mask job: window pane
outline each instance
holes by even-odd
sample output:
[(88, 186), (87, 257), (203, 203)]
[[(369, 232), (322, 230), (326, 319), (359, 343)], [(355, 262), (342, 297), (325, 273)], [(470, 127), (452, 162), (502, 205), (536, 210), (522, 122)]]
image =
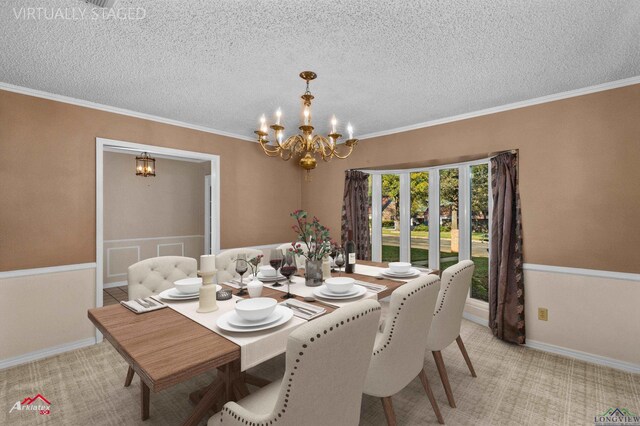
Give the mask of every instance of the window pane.
[(489, 229), (488, 216), (489, 207), (488, 198), (488, 164), (483, 164), (471, 167), (471, 225), (472, 229), (471, 238), (471, 255), (475, 265), (474, 275), (472, 280), (471, 297), (488, 302), (488, 265), (489, 261), (488, 256)]
[(411, 211), (411, 261), (413, 265), (424, 267), (428, 267), (429, 230), (428, 225), (428, 208), (429, 172), (410, 173), (411, 205), (410, 207)]
[(400, 182), (399, 175), (382, 175), (382, 262), (399, 261), (399, 239), (400, 235), (399, 224), (399, 196)]
[(459, 244), (458, 211), (459, 211), (459, 172), (458, 168), (440, 170), (440, 270), (442, 271), (458, 262)]

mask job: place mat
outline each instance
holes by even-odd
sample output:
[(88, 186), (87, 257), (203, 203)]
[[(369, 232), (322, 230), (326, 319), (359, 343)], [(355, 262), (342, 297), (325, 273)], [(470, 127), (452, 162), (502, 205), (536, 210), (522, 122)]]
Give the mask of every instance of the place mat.
[[(163, 303), (153, 298), (153, 302), (149, 302), (156, 305), (150, 307), (146, 307), (134, 300), (126, 301), (122, 301), (120, 302), (123, 306), (137, 314), (149, 312), (164, 308), (167, 306)], [(147, 301), (147, 299), (142, 299), (143, 301)]]
[(292, 298), (284, 301), (279, 304), (288, 307), (293, 311), (294, 315), (300, 318), (304, 319), (308, 321), (320, 316), (328, 311), (323, 307), (318, 305), (314, 305), (307, 303)]
[(272, 329), (246, 333), (238, 333), (221, 330), (216, 324), (217, 319), (222, 315), (235, 309), (236, 302), (243, 299), (234, 295), (231, 299), (223, 301), (217, 301), (218, 310), (210, 313), (196, 313), (200, 301), (168, 301), (164, 302), (168, 307), (235, 343), (241, 348), (241, 370), (244, 371), (278, 355), (285, 352), (288, 337), (292, 330), (307, 322), (307, 321), (294, 315), (291, 320), (284, 324)]
[[(324, 304), (338, 308), (360, 300), (369, 299), (377, 300), (377, 293), (368, 290), (362, 297), (357, 298), (342, 300), (326, 299), (315, 296), (313, 292), (317, 287), (309, 287), (305, 285), (305, 278), (293, 275), (292, 280), (293, 284), (290, 285), (290, 292), (296, 296), (303, 297), (313, 297)], [(286, 293), (288, 285), (284, 284), (280, 287), (275, 287), (271, 284), (264, 283), (264, 286), (272, 289)]]

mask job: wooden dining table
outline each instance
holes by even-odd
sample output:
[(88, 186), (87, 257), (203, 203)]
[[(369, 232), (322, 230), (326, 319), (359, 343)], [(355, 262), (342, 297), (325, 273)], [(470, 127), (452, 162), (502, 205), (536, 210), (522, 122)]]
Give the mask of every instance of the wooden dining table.
[[(170, 308), (166, 308), (142, 314), (137, 314), (119, 304), (88, 310), (88, 318), (121, 355), (140, 379), (141, 417), (143, 421), (149, 418), (149, 407), (150, 391), (158, 392), (208, 371), (218, 371), (217, 376), (209, 386), (190, 393), (190, 400), (195, 403), (195, 408), (183, 424), (189, 426), (199, 424), (210, 410), (217, 411), (226, 401), (239, 400), (250, 394), (246, 384), (261, 387), (267, 385), (268, 381), (241, 371), (240, 362), (241, 350), (238, 345), (219, 334), (195, 322)], [(357, 264), (356, 273), (348, 275), (357, 280), (386, 285), (387, 289), (377, 294), (378, 300), (386, 297), (405, 282), (378, 278), (357, 273)], [(270, 297), (280, 300), (284, 292), (265, 286), (261, 297)], [(326, 309), (325, 315), (338, 308), (317, 300), (309, 303), (319, 305)], [(380, 263), (358, 260), (359, 263), (371, 266), (386, 267), (386, 263)]]

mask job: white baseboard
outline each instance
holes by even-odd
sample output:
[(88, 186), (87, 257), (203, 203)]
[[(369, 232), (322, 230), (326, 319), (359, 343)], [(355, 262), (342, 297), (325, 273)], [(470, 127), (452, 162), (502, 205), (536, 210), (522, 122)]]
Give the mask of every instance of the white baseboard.
[(93, 337), (47, 348), (10, 358), (0, 360), (0, 370), (6, 369), (12, 367), (34, 361), (46, 358), (66, 352), (78, 349), (95, 344), (97, 339), (94, 337)]
[(538, 341), (527, 339), (526, 347), (575, 359), (624, 371), (637, 374), (640, 373), (640, 365), (614, 359), (602, 356), (566, 348)]
[(126, 281), (117, 281), (119, 282), (106, 283), (103, 285), (103, 289), (126, 286), (128, 285), (128, 282)]
[(463, 318), (464, 318), (470, 321), (486, 327), (488, 327), (488, 320), (469, 313), (465, 311), (464, 313), (463, 311)]

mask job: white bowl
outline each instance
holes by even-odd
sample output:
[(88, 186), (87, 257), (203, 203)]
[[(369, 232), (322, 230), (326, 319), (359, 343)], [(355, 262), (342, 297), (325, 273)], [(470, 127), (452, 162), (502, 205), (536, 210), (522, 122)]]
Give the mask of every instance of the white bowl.
[(188, 278), (178, 280), (173, 283), (178, 292), (185, 294), (192, 294), (198, 291), (202, 284), (202, 278), (198, 277), (194, 277)]
[(272, 267), (268, 265), (264, 265), (259, 267), (259, 274), (264, 277), (275, 277), (276, 275), (276, 270)]
[(353, 278), (345, 277), (337, 277), (333, 278), (329, 278), (325, 280), (325, 284), (329, 291), (333, 293), (340, 294), (349, 292), (353, 288), (355, 281)]
[(411, 263), (405, 262), (390, 262), (389, 264), (389, 268), (390, 268), (392, 272), (399, 273), (408, 273), (411, 267)]
[(235, 304), (235, 312), (243, 319), (250, 321), (259, 321), (266, 318), (273, 313), (277, 305), (277, 300), (265, 297), (256, 297), (258, 298), (245, 299)]

